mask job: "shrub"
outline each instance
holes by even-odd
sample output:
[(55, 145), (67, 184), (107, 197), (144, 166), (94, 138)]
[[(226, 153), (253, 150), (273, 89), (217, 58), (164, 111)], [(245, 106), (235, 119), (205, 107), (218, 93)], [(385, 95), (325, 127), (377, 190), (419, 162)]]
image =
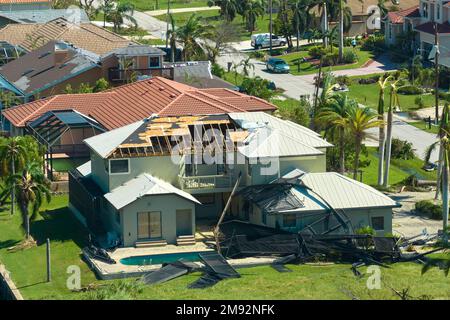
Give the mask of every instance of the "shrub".
[(368, 78), (362, 78), (358, 80), (358, 83), (361, 84), (372, 84), (377, 83), (380, 77), (379, 75), (375, 75), (377, 76), (372, 76)]
[(344, 63), (349, 64), (357, 62), (358, 58), (357, 54), (352, 50), (345, 50), (343, 54), (343, 59)]
[(308, 100), (303, 99), (299, 101), (292, 99), (288, 99), (284, 100), (274, 100), (273, 102), (278, 108), (276, 112), (277, 116), (278, 116), (286, 120), (289, 120), (304, 126), (309, 126), (310, 122), (310, 117), (311, 105)]
[(321, 57), (325, 55), (327, 50), (322, 46), (312, 46), (308, 51), (309, 56), (310, 56), (313, 58), (319, 59)]
[(392, 154), (392, 158), (399, 159), (409, 160), (414, 158), (414, 151), (412, 143), (398, 139), (394, 138), (393, 140), (392, 138), (392, 148), (391, 146)]
[(424, 96), (419, 95), (421, 96), (418, 96), (416, 97), (414, 102), (419, 108), (423, 108), (425, 107), (425, 103), (423, 97)]
[(361, 50), (368, 51), (382, 52), (385, 48), (385, 44), (384, 35), (376, 34), (378, 35), (371, 35), (365, 39), (361, 39)]
[(376, 234), (375, 230), (371, 227), (370, 226), (366, 226), (355, 230), (355, 234), (362, 235), (374, 235)]
[(415, 205), (415, 210), (430, 217), (431, 219), (440, 220), (442, 219), (442, 205), (433, 203), (432, 201), (428, 200), (424, 200), (417, 202)]
[(352, 84), (352, 82), (348, 75), (344, 75), (342, 76), (338, 76), (335, 78), (336, 82), (337, 83), (341, 85), (346, 85), (348, 86)]
[(250, 78), (246, 77), (242, 82), (241, 87), (241, 91), (242, 91), (247, 94), (267, 100), (274, 96), (275, 92), (274, 91), (270, 89), (271, 83), (271, 82), (265, 79), (259, 78), (261, 77)]
[(339, 56), (337, 52), (330, 52), (332, 53), (328, 53), (322, 58), (322, 62), (323, 66), (332, 66), (337, 64), (339, 59)]
[(211, 67), (211, 73), (216, 76), (220, 78), (224, 77), (225, 71), (219, 64), (215, 63), (213, 63)]
[(408, 86), (404, 86), (398, 89), (398, 93), (404, 95), (417, 95), (425, 93), (423, 92), (425, 91), (421, 88), (417, 86), (413, 85), (406, 85)]

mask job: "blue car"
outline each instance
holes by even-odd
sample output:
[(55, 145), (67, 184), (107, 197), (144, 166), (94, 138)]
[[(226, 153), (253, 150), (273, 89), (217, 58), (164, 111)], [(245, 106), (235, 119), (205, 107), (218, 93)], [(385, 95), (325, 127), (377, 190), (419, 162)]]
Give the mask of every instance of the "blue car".
[(290, 69), (289, 65), (283, 60), (278, 58), (269, 58), (267, 62), (266, 63), (266, 69), (269, 71), (276, 73), (289, 73)]

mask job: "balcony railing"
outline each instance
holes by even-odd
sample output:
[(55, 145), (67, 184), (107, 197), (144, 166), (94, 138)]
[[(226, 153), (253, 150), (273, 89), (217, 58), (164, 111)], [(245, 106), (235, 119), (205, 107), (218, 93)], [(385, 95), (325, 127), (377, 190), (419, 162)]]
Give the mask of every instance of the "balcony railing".
[(109, 68), (109, 80), (112, 82), (125, 82), (130, 81), (140, 76), (152, 76), (150, 77), (158, 76), (166, 78), (173, 80), (174, 76), (174, 69), (170, 67), (164, 67), (160, 68), (136, 69), (131, 69)]
[(215, 175), (211, 176), (179, 176), (179, 180), (180, 184), (182, 190), (193, 189), (210, 189), (229, 188), (233, 187), (234, 182), (235, 182), (232, 175)]

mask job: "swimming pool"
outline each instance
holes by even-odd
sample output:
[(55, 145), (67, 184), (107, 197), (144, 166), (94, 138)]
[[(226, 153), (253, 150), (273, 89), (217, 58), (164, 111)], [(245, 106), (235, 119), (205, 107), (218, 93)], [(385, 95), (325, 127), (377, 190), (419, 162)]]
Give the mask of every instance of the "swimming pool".
[(200, 261), (199, 254), (207, 251), (202, 251), (198, 252), (189, 252), (175, 253), (159, 254), (140, 256), (133, 256), (121, 259), (120, 263), (124, 265), (145, 265), (160, 264), (174, 262), (180, 259), (184, 259), (190, 261)]

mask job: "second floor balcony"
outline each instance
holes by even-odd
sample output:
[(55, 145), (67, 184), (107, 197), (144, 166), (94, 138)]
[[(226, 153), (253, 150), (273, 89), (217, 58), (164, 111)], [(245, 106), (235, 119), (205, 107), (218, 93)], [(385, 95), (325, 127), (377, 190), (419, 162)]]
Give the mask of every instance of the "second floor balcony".
[(123, 69), (115, 67), (117, 68), (109, 68), (109, 81), (119, 83), (131, 82), (135, 81), (141, 77), (146, 76), (150, 77), (154, 77), (158, 76), (173, 80), (174, 76), (174, 69), (170, 67), (147, 68), (145, 69)]

